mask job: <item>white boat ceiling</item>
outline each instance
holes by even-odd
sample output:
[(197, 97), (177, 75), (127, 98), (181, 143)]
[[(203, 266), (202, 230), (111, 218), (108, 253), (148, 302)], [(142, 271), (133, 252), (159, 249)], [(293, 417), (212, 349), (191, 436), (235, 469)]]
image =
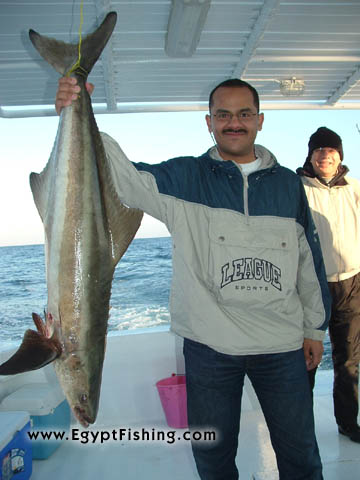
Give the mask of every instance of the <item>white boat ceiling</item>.
[[(334, 0), (127, 0), (84, 0), (83, 7), (84, 16), (83, 33), (89, 33), (101, 22), (107, 12), (116, 11), (118, 15), (117, 25), (109, 43), (88, 79), (97, 85), (92, 99), (95, 113), (114, 113), (191, 110), (206, 110), (209, 92), (216, 84), (228, 78), (238, 77), (250, 82), (258, 89), (262, 100), (262, 109), (359, 109), (360, 102), (360, 1)], [(81, 0), (0, 0), (0, 117), (42, 116), (55, 114), (53, 106), (58, 74), (41, 59), (29, 41), (28, 30), (32, 28), (42, 34), (66, 41), (78, 42)], [(287, 86), (289, 91), (284, 95), (280, 90)], [(174, 18), (169, 22), (171, 11)], [(199, 25), (195, 24), (199, 14)]]

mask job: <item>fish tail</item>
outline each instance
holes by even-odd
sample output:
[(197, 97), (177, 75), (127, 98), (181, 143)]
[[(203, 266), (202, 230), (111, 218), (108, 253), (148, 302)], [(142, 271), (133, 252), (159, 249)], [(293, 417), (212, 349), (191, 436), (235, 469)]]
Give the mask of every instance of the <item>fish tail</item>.
[(87, 36), (81, 41), (80, 50), (80, 59), (79, 58), (79, 44), (66, 43), (49, 37), (44, 36), (31, 29), (29, 31), (29, 37), (34, 46), (39, 53), (56, 71), (62, 75), (67, 74), (78, 60), (79, 62), (73, 73), (87, 77), (106, 45), (112, 33), (116, 23), (117, 16), (116, 12), (110, 12), (105, 18), (100, 26), (92, 33)]

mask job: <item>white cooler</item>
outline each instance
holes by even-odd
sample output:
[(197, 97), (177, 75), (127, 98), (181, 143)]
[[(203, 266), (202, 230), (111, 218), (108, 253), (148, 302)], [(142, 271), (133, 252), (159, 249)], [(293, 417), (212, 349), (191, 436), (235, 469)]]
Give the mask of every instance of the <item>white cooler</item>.
[(33, 459), (46, 459), (58, 448), (67, 436), (70, 424), (70, 409), (62, 391), (58, 388), (52, 386), (47, 383), (34, 383), (27, 384), (6, 397), (0, 405), (0, 410), (8, 412), (16, 410), (22, 410), (29, 412), (31, 420), (31, 430), (34, 432), (65, 432), (63, 439), (48, 438), (44, 440), (39, 434), (38, 439), (32, 439), (32, 445)]

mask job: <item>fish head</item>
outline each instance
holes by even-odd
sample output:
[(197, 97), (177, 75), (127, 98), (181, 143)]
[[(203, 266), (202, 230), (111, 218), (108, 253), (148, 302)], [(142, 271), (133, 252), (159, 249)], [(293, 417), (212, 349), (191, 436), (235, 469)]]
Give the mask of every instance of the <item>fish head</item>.
[(94, 371), (90, 374), (91, 370), (87, 364), (86, 358), (82, 359), (77, 353), (72, 353), (65, 357), (63, 356), (55, 362), (55, 368), (58, 378), (66, 397), (75, 417), (83, 427), (87, 427), (95, 422), (98, 410), (100, 392), (101, 376), (101, 369), (98, 375), (94, 375)]

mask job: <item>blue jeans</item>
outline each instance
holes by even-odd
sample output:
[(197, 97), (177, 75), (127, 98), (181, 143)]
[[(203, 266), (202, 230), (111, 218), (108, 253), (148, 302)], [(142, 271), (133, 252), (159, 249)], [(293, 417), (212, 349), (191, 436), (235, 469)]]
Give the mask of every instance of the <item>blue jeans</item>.
[(186, 339), (184, 342), (189, 426), (191, 430), (215, 430), (217, 434), (217, 442), (192, 442), (192, 448), (199, 475), (202, 480), (237, 480), (239, 476), (235, 461), (237, 451), (240, 423), (241, 401), (245, 374), (247, 374), (255, 390), (265, 417), (276, 456), (280, 480), (323, 480), (322, 467), (315, 435), (312, 402), (304, 358), (303, 350), (274, 354), (236, 356), (219, 353), (205, 345)]

